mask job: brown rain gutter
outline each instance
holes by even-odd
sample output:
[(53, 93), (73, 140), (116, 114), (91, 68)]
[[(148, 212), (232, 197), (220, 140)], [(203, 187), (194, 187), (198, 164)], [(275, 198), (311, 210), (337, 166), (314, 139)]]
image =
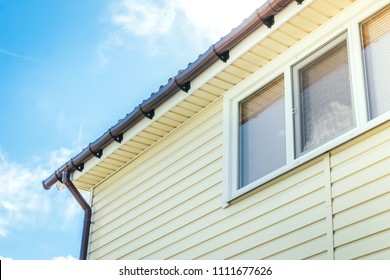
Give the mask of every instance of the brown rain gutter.
[[(85, 162), (93, 156), (101, 157), (104, 149), (107, 145), (114, 141), (121, 142), (123, 138), (123, 133), (125, 132), (139, 121), (146, 116), (151, 119), (153, 118), (155, 109), (175, 94), (179, 89), (188, 92), (190, 88), (190, 82), (217, 60), (221, 60), (225, 62), (229, 59), (229, 51), (251, 33), (264, 24), (270, 28), (274, 22), (274, 15), (281, 11), (285, 7), (293, 0), (267, 0), (267, 2), (260, 7), (237, 27), (211, 47), (194, 62), (189, 64), (185, 70), (179, 72), (178, 75), (170, 79), (166, 85), (161, 87), (158, 92), (152, 94), (149, 98), (144, 101), (123, 119), (113, 126), (99, 138), (92, 143), (73, 158), (63, 165), (43, 182), (41, 183), (45, 189), (49, 189), (58, 181), (62, 181), (61, 173), (66, 172), (70, 173), (76, 170), (82, 171)], [(300, 5), (304, 0), (295, 0)]]
[[(274, 22), (274, 16), (293, 0), (267, 0), (267, 2), (258, 9), (248, 18), (237, 27), (211, 47), (193, 63), (189, 64), (187, 68), (174, 77), (170, 79), (166, 85), (161, 87), (158, 92), (152, 94), (149, 98), (144, 101), (123, 119), (113, 126), (105, 133), (77, 155), (62, 166), (50, 176), (42, 182), (43, 187), (48, 190), (58, 181), (62, 181), (61, 175), (64, 171), (71, 172), (77, 170), (82, 171), (84, 162), (93, 156), (101, 157), (105, 147), (113, 141), (121, 142), (123, 137), (123, 133), (139, 121), (145, 116), (152, 119), (154, 115), (154, 109), (163, 103), (172, 96), (180, 89), (188, 92), (190, 88), (190, 82), (212, 64), (220, 59), (226, 61), (229, 57), (229, 51), (251, 33), (259, 27), (264, 24), (271, 28)], [(304, 0), (295, 0), (300, 4)]]
[(80, 250), (80, 254), (79, 259), (82, 260), (86, 260), (87, 258), (88, 247), (90, 227), (91, 221), (92, 212), (91, 208), (77, 189), (73, 183), (70, 179), (70, 174), (66, 171), (62, 173), (62, 180), (65, 186), (66, 186), (73, 196), (77, 201), (84, 211), (84, 221), (83, 225), (82, 238)]

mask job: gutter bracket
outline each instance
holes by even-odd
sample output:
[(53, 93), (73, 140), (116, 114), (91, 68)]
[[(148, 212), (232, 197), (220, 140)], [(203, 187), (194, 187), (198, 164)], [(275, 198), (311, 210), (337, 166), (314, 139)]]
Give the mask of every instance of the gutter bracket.
[(269, 17), (264, 19), (260, 18), (264, 25), (265, 25), (269, 28), (271, 28), (275, 22), (274, 15), (272, 15)]
[(96, 152), (91, 149), (91, 144), (89, 144), (89, 148), (88, 146), (90, 152), (96, 157), (98, 158), (102, 158), (101, 157), (103, 154), (103, 149), (101, 149)]
[(140, 110), (143, 115), (149, 119), (153, 119), (153, 118), (155, 115), (155, 111), (156, 110), (152, 109), (148, 111), (147, 112), (143, 111), (141, 106), (139, 106)]
[(80, 172), (82, 172), (84, 168), (84, 163), (79, 164), (81, 165), (76, 166), (73, 161), (72, 159), (71, 162), (71, 163), (74, 168)]
[(118, 136), (114, 136), (111, 131), (111, 129), (109, 129), (109, 134), (113, 140), (119, 143), (121, 143), (123, 139), (123, 133), (119, 134)]
[(175, 76), (174, 80), (177, 86), (182, 90), (187, 93), (188, 93), (191, 87), (190, 85), (190, 81), (187, 82), (183, 84), (179, 84), (176, 77)]
[(213, 50), (215, 54), (216, 54), (219, 59), (225, 63), (227, 62), (230, 57), (229, 50), (225, 51), (221, 53), (218, 53), (215, 48), (215, 45), (213, 45)]

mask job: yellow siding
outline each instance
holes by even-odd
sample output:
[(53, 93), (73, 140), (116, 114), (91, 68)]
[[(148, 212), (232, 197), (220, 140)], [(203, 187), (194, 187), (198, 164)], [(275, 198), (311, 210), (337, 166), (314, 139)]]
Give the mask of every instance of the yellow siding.
[(221, 208), (222, 182), (222, 101), (219, 99), (160, 141), (153, 145), (133, 161), (95, 188), (93, 197), (94, 221), (91, 234), (89, 258), (94, 259), (333, 259), (352, 259), (356, 258), (379, 259), (390, 259), (390, 177), (389, 173), (390, 125), (385, 124), (297, 168), (236, 200), (226, 209)]
[(339, 148), (332, 151), (332, 189), (333, 197), (335, 257), (339, 259), (346, 259), (371, 258), (378, 259), (383, 258), (390, 259), (390, 160), (390, 128), (388, 123)]

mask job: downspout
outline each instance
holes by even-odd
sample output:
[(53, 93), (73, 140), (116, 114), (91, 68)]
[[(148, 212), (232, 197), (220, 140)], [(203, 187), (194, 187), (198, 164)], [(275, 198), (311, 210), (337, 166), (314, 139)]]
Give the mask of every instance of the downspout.
[(68, 189), (84, 211), (84, 221), (83, 226), (81, 243), (80, 250), (80, 254), (79, 259), (82, 260), (86, 260), (87, 258), (88, 247), (89, 239), (90, 226), (91, 222), (92, 210), (88, 203), (85, 200), (81, 194), (77, 189), (73, 183), (70, 178), (70, 173), (66, 171), (65, 170), (62, 174), (62, 181), (63, 183)]

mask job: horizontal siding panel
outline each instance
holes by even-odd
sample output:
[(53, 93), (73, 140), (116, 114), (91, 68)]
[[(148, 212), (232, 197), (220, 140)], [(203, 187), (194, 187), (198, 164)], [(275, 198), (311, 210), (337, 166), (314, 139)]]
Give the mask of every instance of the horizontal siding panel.
[[(157, 152), (157, 154), (149, 153), (145, 154), (144, 159), (136, 160), (125, 169), (133, 171), (118, 179), (115, 183), (115, 187), (105, 190), (103, 185), (101, 192), (97, 193), (94, 198), (96, 206), (100, 203), (109, 206), (111, 202), (121, 197), (124, 193), (129, 192), (134, 188), (139, 186), (141, 194), (144, 188), (144, 183), (148, 176), (154, 180), (160, 180), (153, 178), (158, 170), (163, 170), (171, 165), (178, 169), (182, 163), (181, 161), (194, 156), (205, 151), (209, 152), (219, 146), (221, 142), (218, 136), (221, 134), (221, 126), (218, 119), (214, 120), (210, 119), (206, 126), (209, 131), (202, 133), (195, 128), (191, 133), (189, 131), (189, 137), (176, 140), (175, 144), (168, 147), (162, 151)], [(165, 172), (160, 174), (167, 177), (169, 174)], [(148, 160), (143, 164), (139, 163), (146, 159)], [(113, 180), (104, 184), (105, 185), (110, 184)], [(194, 133), (198, 133), (191, 138), (190, 138)], [(169, 142), (164, 144), (169, 146)], [(167, 158), (167, 154), (171, 155)], [(112, 210), (112, 206), (108, 207)], [(150, 179), (148, 184), (151, 184)], [(105, 199), (101, 202), (99, 201)]]
[(326, 259), (327, 255), (326, 256), (327, 250), (326, 246), (327, 244), (327, 239), (326, 235), (322, 235), (322, 236), (315, 238), (311, 240), (304, 240), (304, 242), (296, 246), (282, 252), (269, 257), (266, 259), (275, 260), (290, 260), (303, 259), (307, 259), (314, 256), (317, 256), (325, 252), (324, 258)]
[(378, 180), (372, 182), (354, 190), (342, 196), (333, 199), (333, 210), (334, 214), (336, 214), (347, 209), (352, 208), (356, 205), (366, 202), (375, 198), (379, 197), (384, 194), (389, 193), (390, 189), (390, 173), (389, 175)]
[[(319, 204), (310, 208), (311, 205), (307, 205), (308, 203), (313, 204), (318, 203), (318, 201), (309, 201), (312, 197), (308, 197), (306, 201), (302, 201), (303, 206), (298, 208), (288, 205), (285, 207), (275, 210), (276, 214), (274, 219), (273, 213), (269, 213), (237, 227), (224, 234), (215, 237), (209, 240), (202, 245), (172, 257), (176, 259), (184, 258), (211, 259), (218, 259), (235, 258), (234, 256), (242, 253), (247, 249), (264, 244), (279, 237), (290, 233), (305, 225), (311, 221), (318, 221), (324, 217), (324, 208), (323, 204)], [(205, 254), (208, 250), (209, 252)]]
[(389, 211), (390, 207), (390, 192), (364, 203), (356, 205), (354, 207), (339, 213), (334, 216), (334, 230), (337, 230), (366, 219), (384, 212)]
[[(227, 216), (227, 213), (216, 213), (217, 216), (212, 218), (212, 224), (205, 225), (201, 225), (197, 232), (187, 239), (175, 240), (173, 238), (171, 247), (165, 249), (157, 254), (151, 255), (150, 258), (166, 259), (172, 257), (171, 255), (176, 254), (185, 248), (190, 248), (200, 244), (200, 248), (210, 250), (219, 246), (224, 246), (226, 240), (234, 240), (267, 226), (305, 209), (322, 202), (323, 195), (321, 189), (321, 183), (311, 180), (311, 184), (304, 185), (292, 190), (288, 190), (274, 198), (266, 200), (259, 204)], [(176, 257), (178, 258), (195, 258), (199, 253), (199, 249), (193, 247), (193, 250), (189, 250)], [(273, 214), (265, 217), (265, 213), (272, 213)], [(202, 244), (201, 240), (207, 240), (207, 242)], [(300, 202), (297, 198), (303, 197)], [(229, 237), (219, 236), (223, 234)], [(290, 200), (294, 202), (289, 204)]]
[(329, 256), (327, 251), (323, 251), (325, 252), (322, 252), (318, 254), (305, 258), (303, 259), (306, 260), (329, 260), (329, 259), (328, 255)]
[(342, 229), (337, 230), (334, 235), (334, 243), (336, 247), (338, 247), (345, 244), (350, 243), (363, 238), (385, 230), (390, 229), (390, 210), (385, 212), (353, 224), (349, 226)]
[[(367, 255), (375, 253), (380, 251), (387, 250), (390, 246), (390, 229), (389, 229), (382, 232), (363, 238), (351, 243), (339, 247), (335, 249), (335, 255), (336, 259), (354, 259), (361, 258)], [(390, 255), (388, 257), (390, 260)]]
[(331, 151), (331, 167), (333, 168), (352, 158), (353, 158), (363, 153), (367, 150), (377, 146), (386, 142), (390, 139), (390, 122), (387, 123), (364, 134)]
[(190, 207), (196, 206), (190, 211), (182, 212), (174, 219), (164, 223), (163, 219), (159, 219), (161, 226), (156, 228), (153, 230), (146, 233), (142, 233), (143, 229), (137, 230), (138, 234), (137, 238), (130, 244), (128, 244), (131, 249), (124, 250), (117, 256), (121, 259), (143, 259), (157, 251), (163, 249), (171, 243), (170, 236), (175, 237), (179, 229), (185, 228), (184, 237), (193, 230), (199, 227), (199, 219), (210, 216), (210, 214), (220, 210), (220, 206), (219, 203), (221, 199), (221, 194), (219, 190), (221, 186), (220, 184), (211, 187), (210, 192), (204, 193), (204, 199), (199, 205), (197, 204), (187, 202), (183, 207), (190, 209)]
[(335, 182), (341, 179), (359, 171), (367, 167), (387, 158), (390, 158), (390, 140), (381, 144), (370, 149), (365, 150), (365, 152), (346, 161), (344, 163), (332, 168), (332, 182)]
[[(311, 221), (315, 220), (316, 217), (308, 216), (306, 220), (307, 224), (302, 228), (298, 228), (294, 231), (275, 239), (260, 246), (251, 249), (246, 251), (241, 254), (232, 257), (232, 259), (244, 260), (247, 259), (266, 259), (277, 253), (294, 247), (302, 243), (313, 239), (319, 237), (323, 235), (326, 229), (326, 225), (325, 220), (321, 220), (317, 222), (310, 224)], [(262, 234), (259, 236), (254, 236), (253, 239), (261, 238)], [(319, 247), (319, 252), (321, 249)]]
[[(139, 259), (140, 255), (145, 255), (145, 250), (155, 250), (153, 243), (171, 233), (177, 228), (188, 226), (195, 219), (200, 216), (207, 215), (210, 211), (214, 211), (219, 208), (216, 203), (220, 198), (221, 194), (217, 186), (208, 186), (208, 189), (197, 194), (200, 203), (190, 203), (186, 200), (183, 201), (187, 202), (176, 205), (167, 205), (172, 208), (165, 212), (156, 214), (158, 209), (151, 209), (151, 213), (146, 216), (155, 215), (154, 217), (148, 220), (140, 216), (132, 220), (129, 216), (129, 221), (123, 224), (121, 229), (113, 231), (99, 239), (91, 243), (91, 248), (94, 258), (100, 258), (113, 259), (126, 258)], [(193, 196), (188, 198), (196, 199)], [(167, 199), (167, 204), (171, 201)], [(163, 206), (163, 210), (167, 208)]]
[[(161, 214), (176, 205), (165, 205), (165, 201), (177, 201), (177, 199), (182, 199), (186, 202), (187, 197), (191, 197), (207, 189), (211, 185), (200, 186), (198, 185), (201, 184), (211, 183), (213, 186), (221, 181), (221, 174), (215, 173), (210, 175), (202, 168), (192, 176), (184, 179), (180, 182), (173, 185), (167, 185), (163, 182), (164, 186), (156, 190), (152, 190), (139, 197), (129, 200), (127, 204), (122, 206), (111, 214), (102, 218), (97, 220), (95, 223), (97, 230), (93, 230), (92, 234), (94, 240), (111, 232), (117, 230), (120, 226), (125, 225), (128, 227), (128, 223), (135, 220), (139, 223), (135, 227), (146, 222), (145, 218), (156, 212)], [(221, 164), (217, 161), (205, 166), (213, 171)], [(201, 176), (207, 176), (204, 178)], [(176, 196), (179, 198), (174, 198)]]
[(360, 257), (356, 258), (357, 260), (361, 259), (362, 260), (389, 260), (390, 258), (390, 248), (388, 248), (383, 250), (382, 250), (371, 253)]
[[(220, 108), (221, 103), (211, 106), (218, 110), (212, 110), (204, 114), (204, 116), (207, 120), (205, 123), (201, 122), (193, 126), (188, 125), (175, 133), (175, 135), (171, 134), (160, 141), (157, 149), (149, 150), (145, 151), (142, 158), (139, 158), (129, 164), (119, 173), (109, 178), (102, 184), (95, 188), (94, 204), (98, 203), (101, 198), (107, 199), (110, 193), (116, 194), (118, 198), (121, 194), (117, 191), (129, 191), (128, 186), (128, 182), (135, 184), (136, 179), (140, 184), (146, 178), (139, 176), (134, 176), (135, 174), (147, 176), (151, 173), (156, 166), (162, 167), (161, 163), (167, 166), (171, 163), (173, 163), (186, 154), (191, 153), (194, 143), (198, 146), (217, 136), (221, 131), (221, 126), (222, 120)], [(176, 156), (176, 159), (171, 156), (167, 158), (167, 154)], [(104, 204), (110, 204), (109, 200)], [(153, 161), (148, 159), (154, 157)], [(125, 186), (127, 187), (121, 190)], [(110, 186), (110, 188), (105, 187)]]
[[(96, 219), (102, 219), (102, 221), (113, 219), (113, 210), (122, 207), (118, 213), (122, 213), (131, 210), (131, 205), (128, 201), (128, 195), (132, 196), (134, 201), (138, 201), (142, 199), (151, 188), (153, 193), (154, 192), (163, 187), (167, 188), (171, 184), (189, 176), (195, 171), (197, 167), (204, 167), (209, 161), (222, 156), (221, 155), (220, 140), (216, 132), (215, 139), (210, 140), (208, 143), (198, 147), (181, 158), (172, 156), (172, 158), (163, 162), (158, 165), (154, 165), (153, 169), (145, 172), (146, 176), (151, 173), (150, 178), (146, 181), (142, 174), (135, 174), (134, 178), (126, 184), (132, 186), (130, 193), (129, 188), (124, 188), (110, 196), (105, 198), (101, 203), (108, 206), (104, 207), (99, 207), (99, 210), (95, 214)], [(199, 157), (194, 157), (199, 153)]]
[[(149, 232), (154, 232), (169, 221), (168, 217), (174, 217), (172, 210), (180, 204), (183, 210), (177, 212), (176, 218), (187, 224), (190, 220), (180, 219), (186, 211), (193, 210), (196, 205), (192, 200), (188, 201), (192, 195), (200, 195), (199, 202), (204, 205), (205, 199), (216, 197), (220, 200), (221, 192), (220, 183), (222, 179), (221, 170), (222, 165), (221, 158), (222, 153), (221, 144), (222, 122), (221, 115), (221, 103), (211, 106), (211, 110), (205, 113), (199, 121), (190, 121), (188, 126), (183, 126), (180, 131), (173, 137), (168, 136), (159, 142), (159, 146), (147, 150), (143, 155), (142, 159), (147, 164), (139, 164), (140, 159), (130, 164), (115, 176), (107, 180), (100, 188), (100, 192), (94, 196), (96, 210), (94, 214), (95, 223), (93, 224), (90, 247), (91, 253), (91, 258), (121, 258), (121, 254), (113, 249), (126, 248), (130, 251), (129, 246), (135, 250), (134, 243), (128, 244), (130, 238), (139, 242), (140, 248), (145, 245), (143, 237)], [(117, 187), (112, 189), (104, 186), (113, 184)], [(180, 201), (186, 201), (186, 209), (181, 205)], [(217, 183), (218, 187), (209, 188)], [(220, 202), (215, 206), (220, 209)], [(171, 232), (176, 227), (170, 227)], [(152, 242), (148, 238), (147, 243)], [(172, 155), (167, 158), (167, 154)], [(124, 174), (123, 178), (120, 174)]]
[(388, 166), (390, 166), (390, 158), (385, 160), (384, 160), (373, 165), (369, 166), (362, 170), (334, 183), (332, 188), (333, 198), (337, 198), (338, 197), (346, 194), (349, 192), (359, 188), (382, 178), (387, 177), (389, 171)]

